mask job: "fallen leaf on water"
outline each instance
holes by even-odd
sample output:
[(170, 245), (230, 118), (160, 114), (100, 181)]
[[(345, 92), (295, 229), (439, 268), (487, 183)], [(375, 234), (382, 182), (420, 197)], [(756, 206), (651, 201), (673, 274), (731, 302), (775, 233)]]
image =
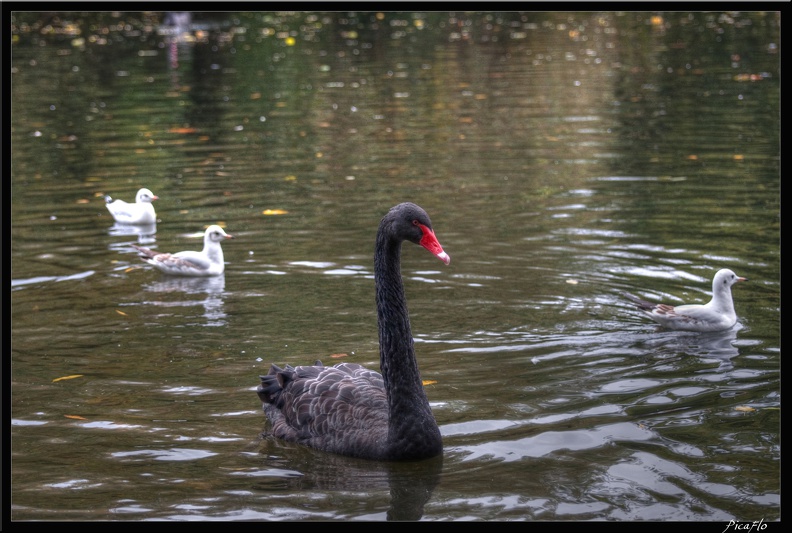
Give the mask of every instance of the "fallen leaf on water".
[(85, 204), (89, 203), (89, 200), (87, 199), (78, 199), (76, 203), (81, 204)]
[(267, 209), (263, 211), (262, 212), (263, 215), (281, 215), (286, 214), (289, 212), (288, 211), (281, 209)]
[(332, 354), (328, 357), (333, 358), (341, 358), (346, 357), (349, 355), (345, 353), (334, 353), (336, 354)]
[(422, 383), (424, 386), (428, 385), (432, 385), (437, 383), (437, 381), (433, 380), (423, 380)]
[(56, 378), (51, 381), (53, 382), (57, 382), (59, 381), (72, 379), (82, 377), (84, 376), (79, 374), (77, 375), (72, 375)]
[(76, 415), (63, 415), (67, 418), (81, 420), (87, 420), (86, 418)]
[(753, 408), (748, 406), (738, 406), (734, 408), (736, 409), (734, 410), (746, 412), (751, 412), (757, 410)]
[(176, 133), (181, 134), (194, 133), (197, 131), (195, 128), (185, 127), (177, 127), (169, 129), (169, 133)]
[(570, 279), (566, 280), (566, 283), (576, 285), (574, 284), (578, 284), (578, 281), (573, 279)]
[(121, 311), (116, 309), (115, 311), (120, 315), (124, 316), (128, 316), (127, 314)]

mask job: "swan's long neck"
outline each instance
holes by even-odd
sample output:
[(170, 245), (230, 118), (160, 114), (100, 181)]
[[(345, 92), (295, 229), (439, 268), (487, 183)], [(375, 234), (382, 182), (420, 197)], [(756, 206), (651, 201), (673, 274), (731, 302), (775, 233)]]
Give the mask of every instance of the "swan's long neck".
[(401, 242), (386, 235), (381, 231), (378, 235), (374, 262), (377, 312), (378, 316), (381, 372), (385, 383), (390, 416), (389, 429), (389, 440), (394, 443), (417, 438), (415, 432), (430, 432), (439, 442), (439, 434), (421, 380), (415, 355), (414, 346), (400, 266)]

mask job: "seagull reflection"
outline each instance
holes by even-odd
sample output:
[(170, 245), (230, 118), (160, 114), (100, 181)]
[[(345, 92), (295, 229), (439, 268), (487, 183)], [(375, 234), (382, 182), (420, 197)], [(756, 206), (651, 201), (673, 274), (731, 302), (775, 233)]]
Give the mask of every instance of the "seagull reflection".
[(728, 371), (733, 368), (732, 360), (741, 353), (735, 344), (738, 333), (743, 327), (740, 321), (730, 329), (716, 332), (702, 332), (670, 331), (660, 328), (654, 333), (650, 335), (620, 335), (622, 346), (634, 346), (642, 352), (654, 354), (685, 354), (689, 356), (697, 357), (703, 361), (718, 362), (718, 372)]
[[(157, 231), (156, 223), (143, 225), (134, 225), (118, 223), (117, 222), (109, 228), (108, 233), (112, 236), (137, 236), (138, 242), (141, 244), (151, 244), (156, 242), (155, 235)], [(124, 248), (128, 247), (128, 243), (122, 243)]]
[(186, 307), (200, 305), (204, 307), (203, 317), (207, 319), (206, 326), (225, 326), (227, 316), (224, 310), (224, 302), (225, 276), (221, 275), (211, 277), (167, 277), (157, 281), (151, 282), (143, 286), (144, 290), (151, 292), (163, 294), (175, 294), (182, 293), (193, 298), (206, 296), (200, 299), (191, 299), (181, 298), (176, 300), (162, 301), (148, 301), (149, 304), (165, 307)]
[(730, 370), (733, 366), (731, 359), (739, 355), (739, 350), (734, 344), (737, 338), (737, 333), (743, 326), (738, 322), (735, 326), (725, 331), (702, 333), (690, 335), (683, 335), (678, 338), (680, 348), (690, 355), (694, 355), (703, 359), (711, 359), (719, 362), (719, 370)]

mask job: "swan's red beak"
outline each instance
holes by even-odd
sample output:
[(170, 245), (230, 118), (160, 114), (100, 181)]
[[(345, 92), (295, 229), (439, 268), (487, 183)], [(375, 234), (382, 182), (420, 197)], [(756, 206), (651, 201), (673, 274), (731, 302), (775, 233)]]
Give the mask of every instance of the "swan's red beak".
[(428, 227), (422, 224), (418, 224), (423, 233), (423, 236), (419, 242), (420, 245), (435, 255), (447, 265), (450, 263), (450, 257), (443, 249), (432, 230)]

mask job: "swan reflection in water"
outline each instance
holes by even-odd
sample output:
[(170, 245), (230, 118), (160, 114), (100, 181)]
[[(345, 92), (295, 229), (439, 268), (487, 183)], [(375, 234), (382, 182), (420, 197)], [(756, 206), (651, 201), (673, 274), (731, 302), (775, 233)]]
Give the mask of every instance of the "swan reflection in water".
[[(323, 498), (331, 491), (337, 499), (350, 498), (360, 514), (345, 516), (347, 520), (386, 521), (416, 521), (421, 520), (439, 482), (444, 462), (443, 455), (416, 461), (375, 461), (350, 457), (321, 451), (294, 443), (285, 442), (271, 435), (259, 435), (259, 439), (250, 448), (257, 448), (262, 464), (256, 469), (236, 471), (234, 475), (250, 477), (254, 482), (253, 487), (263, 494), (270, 494), (275, 490), (287, 500), (289, 492), (299, 493), (301, 499), (312, 493)], [(350, 508), (341, 502), (339, 509)], [(326, 519), (326, 514), (319, 517)]]
[[(149, 245), (156, 242), (155, 235), (157, 231), (156, 223), (151, 224), (137, 225), (125, 224), (117, 222), (107, 230), (111, 236), (136, 236), (138, 243)], [(114, 243), (109, 246), (113, 249), (123, 250), (128, 247), (129, 242)]]
[[(143, 285), (144, 290), (164, 295), (176, 294), (178, 299), (153, 301), (147, 301), (147, 304), (164, 307), (180, 307), (203, 306), (202, 316), (208, 321), (203, 325), (212, 326), (225, 326), (227, 316), (224, 310), (225, 282), (224, 274), (212, 277), (166, 277)], [(189, 298), (182, 297), (177, 293), (182, 293)]]

